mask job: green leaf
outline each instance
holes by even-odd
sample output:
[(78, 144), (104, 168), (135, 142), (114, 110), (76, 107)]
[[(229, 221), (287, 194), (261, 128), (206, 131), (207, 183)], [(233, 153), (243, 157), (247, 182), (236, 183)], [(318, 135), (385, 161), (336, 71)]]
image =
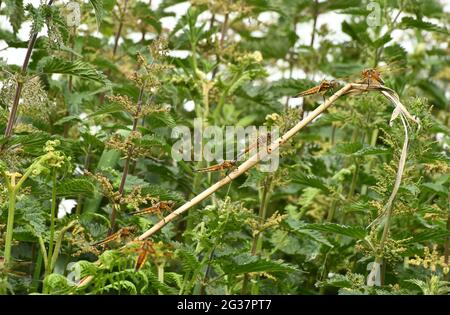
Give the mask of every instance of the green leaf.
[(170, 295), (178, 294), (179, 293), (176, 289), (171, 287), (164, 283), (158, 280), (157, 276), (152, 272), (149, 272), (147, 273), (148, 279), (154, 289), (159, 291), (163, 293), (163, 294)]
[(111, 114), (113, 113), (122, 112), (123, 110), (122, 106), (118, 104), (114, 103), (110, 103), (110, 104), (103, 105), (100, 109), (89, 115), (88, 117), (93, 117), (101, 115)]
[(123, 290), (130, 293), (130, 294), (135, 295), (137, 294), (137, 290), (135, 285), (131, 281), (125, 280), (120, 280), (107, 285), (102, 288), (101, 289), (102, 292), (107, 292), (112, 290), (121, 292)]
[(103, 0), (89, 0), (89, 1), (93, 7), (95, 12), (97, 25), (97, 28), (101, 28), (100, 27), (103, 17), (104, 13), (103, 4)]
[(49, 293), (58, 294), (62, 294), (60, 293), (67, 292), (70, 288), (70, 286), (66, 277), (60, 274), (53, 273), (44, 278), (44, 285), (49, 291)]
[(418, 29), (432, 32), (436, 32), (446, 34), (448, 34), (448, 30), (441, 27), (435, 24), (421, 20), (415, 19), (411, 17), (403, 17), (401, 22), (401, 26), (404, 28), (414, 28)]
[(88, 63), (84, 62), (80, 60), (72, 61), (67, 60), (56, 57), (46, 57), (39, 61), (38, 67), (39, 71), (48, 74), (63, 74), (76, 76), (78, 77), (95, 81), (104, 85), (110, 85), (110, 82), (102, 72), (96, 70), (93, 66)]
[(185, 201), (185, 199), (182, 194), (178, 192), (169, 190), (169, 189), (163, 187), (160, 185), (148, 184), (143, 187), (142, 188), (142, 193), (145, 194), (149, 194), (154, 196), (158, 196), (161, 200), (171, 200), (180, 203)]
[(296, 183), (304, 185), (304, 186), (318, 188), (328, 194), (329, 190), (324, 181), (319, 177), (312, 175), (308, 175), (301, 173), (299, 174), (295, 174), (292, 180)]
[(195, 255), (190, 251), (186, 249), (180, 248), (176, 250), (176, 254), (180, 259), (181, 264), (184, 271), (186, 272), (195, 271), (200, 265)]
[(416, 233), (415, 233), (413, 237), (404, 244), (411, 244), (425, 242), (436, 241), (440, 241), (442, 242), (446, 237), (450, 237), (450, 232), (445, 230), (439, 229), (428, 229), (422, 232)]
[(366, 231), (362, 228), (354, 226), (350, 226), (342, 225), (334, 223), (323, 223), (321, 224), (309, 224), (305, 227), (308, 229), (311, 229), (319, 231), (328, 232), (348, 236), (357, 239), (363, 239), (366, 235)]
[(172, 115), (168, 112), (154, 112), (146, 117), (147, 122), (151, 129), (153, 129), (161, 127), (170, 127), (172, 128), (176, 126), (176, 123)]
[(229, 263), (222, 266), (222, 270), (227, 274), (240, 274), (252, 272), (292, 272), (298, 270), (295, 268), (285, 263), (280, 260), (278, 261), (274, 261), (263, 259), (258, 259), (258, 260), (246, 263), (241, 264)]
[(59, 125), (63, 125), (69, 122), (81, 122), (79, 115), (70, 115), (62, 118), (55, 122), (54, 125), (59, 126)]
[(314, 240), (331, 248), (335, 247), (321, 234), (317, 231), (306, 229), (295, 229), (294, 231), (295, 233), (300, 235), (301, 236), (306, 236)]
[(448, 194), (448, 188), (443, 185), (435, 183), (427, 182), (429, 183), (423, 183), (421, 186), (430, 190), (431, 190), (436, 193), (441, 195), (442, 196), (447, 196)]
[(6, 0), (5, 2), (6, 6), (5, 10), (6, 12), (6, 16), (8, 16), (12, 27), (15, 34), (18, 34), (18, 32), (21, 26), (25, 16), (24, 11), (24, 7), (23, 0)]
[(392, 38), (388, 32), (381, 37), (376, 40), (372, 43), (372, 47), (377, 48), (384, 46), (384, 45), (392, 40)]
[(360, 150), (362, 149), (362, 144), (359, 142), (355, 142), (351, 143), (340, 143), (336, 145), (336, 152), (342, 154), (346, 155), (350, 155), (354, 154)]
[(69, 179), (61, 181), (63, 182), (58, 183), (57, 190), (57, 195), (61, 197), (76, 197), (80, 195), (87, 196), (92, 196), (95, 190), (95, 185), (90, 181), (86, 179), (82, 178), (73, 178)]
[(435, 103), (439, 108), (443, 109), (446, 107), (447, 103), (447, 99), (445, 95), (445, 91), (434, 82), (428, 79), (422, 79), (417, 81), (416, 85), (432, 98), (433, 103)]
[(367, 146), (363, 148), (354, 153), (354, 154), (358, 156), (377, 155), (388, 154), (392, 151), (384, 147), (368, 146)]

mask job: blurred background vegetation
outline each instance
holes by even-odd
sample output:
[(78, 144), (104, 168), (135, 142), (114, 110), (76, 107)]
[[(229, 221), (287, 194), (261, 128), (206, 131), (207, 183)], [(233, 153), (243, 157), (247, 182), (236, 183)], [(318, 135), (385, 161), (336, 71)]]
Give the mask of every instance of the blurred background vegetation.
[[(450, 225), (449, 188), (449, 3), (444, 1), (392, 0), (369, 1), (231, 0), (153, 1), (121, 0), (59, 1), (29, 4), (21, 0), (1, 1), (1, 67), (0, 130), (7, 130), (11, 108), (21, 85), (18, 113), (13, 132), (2, 137), (0, 197), (0, 256), (10, 258), (0, 268), (4, 276), (2, 292), (26, 293), (221, 294), (447, 294)], [(286, 131), (323, 101), (321, 97), (296, 98), (296, 94), (326, 79), (357, 80), (362, 69), (381, 66), (389, 70), (382, 72), (385, 85), (395, 90), (409, 111), (423, 122), (421, 128), (411, 125), (409, 150), (404, 176), (394, 206), (394, 215), (387, 241), (380, 247), (381, 227), (368, 225), (382, 212), (394, 185), (403, 138), (403, 126), (398, 122), (388, 126), (393, 108), (376, 92), (341, 99), (280, 150), (280, 168), (271, 174), (252, 169), (152, 236), (147, 261), (138, 269), (134, 262), (144, 255), (143, 246), (120, 247), (133, 238), (126, 235), (105, 247), (91, 245), (124, 227), (132, 226), (136, 237), (160, 220), (162, 215), (132, 216), (128, 213), (168, 199), (180, 206), (224, 175), (195, 173), (192, 169), (207, 166), (206, 162), (175, 162), (171, 156), (171, 129), (177, 125), (193, 126), (194, 118), (201, 118), (205, 125), (268, 125)], [(366, 279), (375, 257), (383, 256), (380, 286), (368, 286)], [(15, 204), (11, 212), (11, 191), (7, 184), (14, 182), (14, 171), (24, 175), (29, 169), (36, 170), (14, 194)], [(80, 4), (80, 25), (69, 26), (70, 2)], [(37, 166), (32, 162), (50, 152), (52, 160)], [(76, 282), (86, 276), (94, 276), (86, 286), (77, 287)], [(30, 63), (23, 67), (27, 50), (30, 54)], [(77, 202), (73, 209), (67, 209), (70, 199)], [(6, 222), (13, 215), (13, 228)], [(58, 140), (49, 148), (47, 140)], [(5, 253), (12, 245), (12, 257)], [(5, 241), (12, 234), (12, 244)]]

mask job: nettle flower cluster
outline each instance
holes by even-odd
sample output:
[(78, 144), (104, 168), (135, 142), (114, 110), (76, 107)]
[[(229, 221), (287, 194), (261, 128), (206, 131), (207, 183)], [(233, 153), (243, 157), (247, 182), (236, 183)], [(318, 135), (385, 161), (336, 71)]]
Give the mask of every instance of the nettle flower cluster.
[(449, 266), (448, 262), (445, 262), (445, 256), (440, 256), (436, 246), (438, 245), (434, 244), (431, 253), (429, 247), (424, 247), (424, 254), (422, 258), (417, 255), (413, 258), (409, 259), (409, 264), (417, 266), (421, 266), (426, 269), (429, 269), (432, 273), (436, 273), (440, 266), (444, 275), (447, 275), (449, 272)]
[[(153, 113), (163, 112), (167, 112), (171, 109), (166, 106), (162, 106), (154, 103), (154, 96), (158, 91), (162, 84), (162, 78), (170, 66), (164, 62), (167, 55), (167, 43), (165, 39), (156, 39), (148, 48), (151, 57), (147, 58), (141, 53), (137, 52), (137, 60), (139, 69), (128, 77), (140, 88), (139, 97), (136, 105), (130, 97), (123, 95), (114, 95), (108, 97), (110, 102), (118, 104), (132, 117), (133, 123), (132, 130), (125, 136), (118, 133), (114, 134), (107, 142), (107, 146), (121, 152), (124, 158), (135, 159), (139, 157), (150, 155), (150, 149), (140, 147), (139, 143), (142, 138), (142, 133), (137, 130), (137, 125), (138, 121)], [(150, 95), (147, 100), (144, 100), (144, 93), (149, 91)]]
[(105, 175), (99, 174), (93, 174), (89, 171), (85, 171), (85, 175), (90, 177), (96, 181), (100, 185), (100, 189), (103, 195), (114, 205), (121, 205), (126, 206), (130, 209), (139, 210), (141, 205), (154, 204), (160, 200), (150, 194), (142, 194), (142, 187), (136, 185), (128, 194), (124, 194), (116, 190), (113, 184)]

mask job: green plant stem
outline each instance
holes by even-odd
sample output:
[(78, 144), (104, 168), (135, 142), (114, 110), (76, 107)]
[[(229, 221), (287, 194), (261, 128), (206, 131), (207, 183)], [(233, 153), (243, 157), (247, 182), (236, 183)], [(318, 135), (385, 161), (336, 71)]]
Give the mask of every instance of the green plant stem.
[[(83, 170), (88, 170), (90, 161), (91, 143), (88, 146), (86, 155), (84, 163)], [(76, 213), (78, 216), (81, 212), (83, 198), (82, 194), (80, 194), (77, 199)]]
[[(18, 110), (19, 104), (24, 82), (23, 83), (22, 78), (17, 84), (16, 90), (13, 103), (8, 119), (7, 126), (4, 133), (4, 138), (9, 138), (13, 134), (13, 130), (15, 123)], [(33, 33), (28, 43), (27, 51), (22, 65), (21, 72), (22, 76), (26, 74), (31, 56), (33, 50), (37, 40), (38, 33)], [(54, 0), (49, 0), (47, 6), (51, 6)], [(1, 152), (4, 147), (4, 143), (0, 149)]]
[[(48, 256), (47, 260), (50, 261), (53, 254), (54, 237), (55, 231), (55, 223), (56, 201), (56, 184), (57, 174), (56, 170), (53, 171), (52, 180), (52, 198), (51, 205), (50, 226), (50, 235), (48, 252)], [(46, 276), (48, 276), (51, 271), (48, 267), (46, 271)]]
[(312, 48), (314, 44), (315, 38), (317, 21), (319, 13), (318, 8), (318, 4), (319, 6), (318, 0), (315, 0), (313, 11), (313, 25), (311, 37), (310, 47)]
[(203, 279), (201, 283), (200, 291), (200, 295), (205, 295), (206, 293), (206, 285), (209, 274), (211, 267), (211, 262), (213, 258), (216, 247), (217, 246), (213, 246), (208, 256), (208, 260), (207, 265)]
[(124, 4), (124, 8), (122, 12), (121, 10), (121, 13), (118, 30), (117, 31), (115, 35), (114, 45), (113, 50), (113, 56), (115, 56), (118, 48), (118, 42), (120, 38), (123, 26), (123, 23), (124, 17), (126, 13), (127, 8), (128, 0), (125, 0)]
[[(128, 176), (130, 164), (133, 152), (133, 145), (128, 150), (122, 174), (122, 176), (118, 191), (122, 195), (123, 195), (127, 177)], [(137, 109), (135, 117), (133, 117), (133, 123), (132, 132), (136, 132), (140, 113), (142, 108), (143, 96), (144, 92), (145, 82), (141, 87), (139, 93), (137, 105)], [(113, 234), (115, 230), (115, 224), (116, 220), (117, 210), (120, 206), (117, 204), (112, 206), (110, 221), (111, 227), (109, 231), (109, 235)]]
[(10, 189), (8, 195), (9, 200), (8, 207), (8, 215), (6, 231), (5, 245), (4, 258), (4, 263), (6, 268), (8, 268), (10, 264), (11, 258), (11, 253), (12, 241), (13, 231), (14, 219), (16, 200), (16, 193), (15, 189)]
[(31, 287), (31, 292), (38, 292), (39, 286), (39, 282), (41, 273), (42, 265), (43, 260), (42, 253), (39, 249), (37, 252), (37, 257), (34, 268), (33, 277)]
[[(225, 40), (227, 29), (228, 29), (229, 13), (227, 12), (224, 16), (224, 22), (223, 22), (221, 30), (221, 34), (219, 44), (219, 51), (222, 51), (223, 49), (223, 45)], [(217, 74), (219, 68), (219, 64), (221, 60), (220, 54), (218, 52), (216, 55), (216, 61), (217, 65), (213, 70), (212, 75), (213, 80)], [(211, 27), (213, 24), (213, 22), (211, 22)]]
[[(266, 218), (267, 208), (270, 197), (270, 193), (272, 189), (273, 175), (269, 175), (265, 180), (263, 193), (262, 195), (261, 202), (258, 215), (259, 219), (259, 224), (262, 226)], [(256, 256), (261, 245), (260, 242), (260, 237), (263, 231), (258, 231), (254, 236), (252, 242), (251, 255)], [(241, 294), (247, 294), (248, 287), (249, 275), (245, 273), (243, 281), (242, 289)]]
[(4, 177), (8, 192), (8, 217), (7, 222), (5, 243), (4, 258), (4, 264), (6, 268), (8, 268), (11, 260), (11, 252), (14, 223), (15, 208), (16, 202), (16, 197), (19, 190), (22, 185), (36, 167), (47, 159), (49, 155), (45, 154), (47, 155), (42, 156), (37, 160), (30, 165), (25, 173), (17, 183), (17, 185), (15, 181), (15, 175), (11, 175), (11, 179), (4, 173), (2, 173), (3, 178)]
[(328, 222), (332, 222), (334, 217), (335, 212), (337, 205), (337, 201), (335, 200), (333, 200), (331, 205), (330, 210), (328, 213), (326, 221)]
[[(120, 40), (122, 30), (123, 28), (123, 24), (124, 16), (126, 13), (127, 8), (128, 0), (125, 0), (124, 5), (124, 7), (123, 12), (120, 8), (120, 6), (118, 2), (117, 3), (120, 13), (119, 24), (118, 28), (115, 34), (113, 50), (112, 54), (113, 58), (112, 59), (114, 60), (117, 53), (119, 38)], [(101, 93), (99, 97), (100, 106), (104, 103), (105, 93)], [(105, 74), (108, 78), (109, 77), (111, 73), (111, 69), (109, 67)]]
[(347, 198), (350, 199), (353, 197), (356, 186), (356, 183), (359, 171), (359, 166), (360, 168), (358, 161), (355, 160), (355, 168), (353, 174), (352, 179), (349, 190)]
[[(370, 143), (370, 144), (372, 147), (376, 146), (376, 144), (378, 137), (379, 129), (377, 128), (375, 128), (372, 132)], [(374, 159), (370, 159), (367, 166), (367, 171), (370, 173), (372, 169)], [(361, 188), (361, 195), (365, 195), (367, 192), (367, 185), (363, 184)]]

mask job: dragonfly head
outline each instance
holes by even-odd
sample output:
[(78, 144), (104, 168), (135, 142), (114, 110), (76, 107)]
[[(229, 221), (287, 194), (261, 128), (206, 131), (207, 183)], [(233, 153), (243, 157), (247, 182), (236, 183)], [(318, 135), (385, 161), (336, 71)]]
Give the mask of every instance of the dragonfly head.
[(334, 89), (338, 87), (339, 85), (339, 83), (335, 80), (331, 80), (329, 83), (331, 88)]

